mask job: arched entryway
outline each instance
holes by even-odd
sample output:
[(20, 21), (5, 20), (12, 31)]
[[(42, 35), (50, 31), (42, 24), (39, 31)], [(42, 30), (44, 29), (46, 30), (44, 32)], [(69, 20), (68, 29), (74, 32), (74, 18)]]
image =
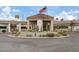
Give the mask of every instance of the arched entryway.
[(17, 31), (16, 30), (16, 24), (11, 24), (10, 27), (11, 28), (11, 32)]
[(10, 22), (10, 31), (14, 33), (17, 29), (17, 22), (13, 20)]

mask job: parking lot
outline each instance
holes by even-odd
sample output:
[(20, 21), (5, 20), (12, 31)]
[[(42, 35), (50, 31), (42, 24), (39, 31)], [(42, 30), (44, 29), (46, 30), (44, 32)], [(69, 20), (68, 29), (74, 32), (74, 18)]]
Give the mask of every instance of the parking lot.
[(8, 34), (4, 33), (5, 34), (0, 34), (0, 52), (79, 52), (79, 32), (75, 32), (77, 33), (72, 33), (71, 32), (70, 37), (64, 38), (59, 39), (58, 37), (57, 39), (51, 38), (32, 38), (24, 39), (20, 38), (8, 37)]

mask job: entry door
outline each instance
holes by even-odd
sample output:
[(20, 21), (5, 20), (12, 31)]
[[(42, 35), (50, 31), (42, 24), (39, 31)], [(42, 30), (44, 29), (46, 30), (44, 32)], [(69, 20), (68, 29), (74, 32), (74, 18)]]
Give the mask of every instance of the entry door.
[(16, 30), (16, 24), (11, 24), (11, 32), (17, 31)]

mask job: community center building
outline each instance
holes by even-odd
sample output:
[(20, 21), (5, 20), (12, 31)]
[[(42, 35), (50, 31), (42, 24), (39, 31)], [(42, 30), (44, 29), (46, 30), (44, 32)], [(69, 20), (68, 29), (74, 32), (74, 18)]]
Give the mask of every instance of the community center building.
[[(53, 16), (51, 16), (44, 14), (35, 14), (37, 15), (33, 15), (26, 18), (26, 21), (24, 21), (20, 20), (20, 17), (14, 17), (16, 18), (9, 21), (10, 20), (0, 20), (0, 32), (2, 32), (2, 30), (6, 30), (6, 32), (12, 32), (16, 30), (16, 28), (19, 32), (24, 31), (30, 31), (28, 30), (33, 31), (55, 31), (57, 29), (65, 29), (70, 30), (71, 26), (70, 23), (71, 25), (71, 21), (66, 21), (68, 20), (64, 21), (65, 20), (61, 21), (56, 21)], [(73, 20), (73, 24), (74, 28), (73, 26), (73, 31), (79, 31), (79, 21), (77, 20)]]

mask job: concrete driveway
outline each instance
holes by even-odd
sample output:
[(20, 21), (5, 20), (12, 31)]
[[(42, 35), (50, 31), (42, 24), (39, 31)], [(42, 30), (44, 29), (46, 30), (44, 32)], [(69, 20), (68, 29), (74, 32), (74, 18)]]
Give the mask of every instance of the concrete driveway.
[(27, 39), (18, 38), (14, 38), (8, 37), (8, 34), (0, 34), (0, 52), (79, 52), (79, 33), (78, 32), (76, 33), (70, 34), (71, 36), (67, 38), (57, 39), (51, 38), (47, 39), (49, 38), (45, 39), (47, 38), (44, 39), (42, 37), (41, 39), (39, 38), (37, 39), (33, 38), (35, 39), (31, 38)]

